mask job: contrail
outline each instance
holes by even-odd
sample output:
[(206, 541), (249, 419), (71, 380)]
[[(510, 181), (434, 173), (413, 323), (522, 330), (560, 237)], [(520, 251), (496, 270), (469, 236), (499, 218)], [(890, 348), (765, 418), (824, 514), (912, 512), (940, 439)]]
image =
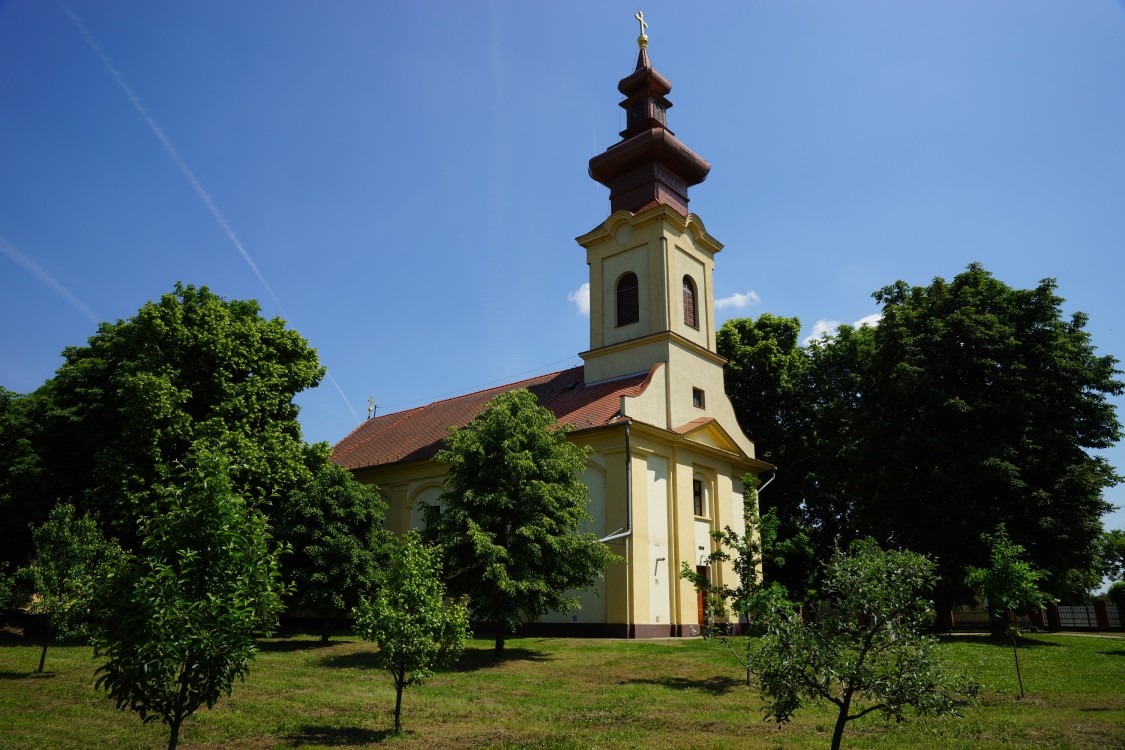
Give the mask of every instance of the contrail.
[(104, 65), (135, 108), (162, 144), (203, 203), (247, 264), (270, 295), (283, 317), (288, 317), (279, 299), (208, 192), (203, 186), (163, 130), (147, 110), (137, 95), (125, 81), (110, 59), (99, 46), (81, 20), (67, 4), (61, 3), (64, 10), (80, 32), (87, 44)]
[(75, 295), (30, 258), (21, 252), (4, 238), (0, 235), (0, 251), (11, 260), (35, 277), (42, 283), (65, 299), (72, 307), (85, 317), (97, 325), (102, 320)]
[[(205, 206), (241, 256), (267, 291), (284, 319), (289, 317), (282, 303), (234, 231), (227, 219), (163, 130), (147, 110), (138, 96), (126, 82), (109, 57), (99, 46), (76, 13), (65, 3), (59, 2), (64, 11), (79, 31), (87, 44), (108, 70), (118, 85), (164, 147)], [(360, 421), (359, 416), (332, 375), (326, 372), (326, 376), (344, 401), (356, 422)]]

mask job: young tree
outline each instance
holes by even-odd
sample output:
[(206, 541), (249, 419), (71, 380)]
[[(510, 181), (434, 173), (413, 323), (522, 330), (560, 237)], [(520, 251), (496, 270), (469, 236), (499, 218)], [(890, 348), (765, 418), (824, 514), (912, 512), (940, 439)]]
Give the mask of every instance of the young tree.
[(284, 576), (294, 587), (289, 607), (311, 610), (318, 614), (322, 623), (322, 642), (328, 642), (332, 618), (349, 611), (358, 604), (360, 595), (373, 589), (384, 552), (386, 535), (382, 527), (386, 506), (375, 486), (358, 482), (349, 471), (326, 461), (319, 466), (310, 487), (296, 492), (279, 502), (278, 536), (293, 550), (283, 560)]
[[(93, 615), (91, 611), (97, 585), (108, 576), (120, 562), (121, 552), (116, 542), (103, 537), (95, 521), (87, 515), (78, 516), (73, 505), (65, 503), (53, 507), (47, 521), (32, 530), (35, 554), (24, 573), (32, 592), (27, 612), (46, 616), (51, 634), (58, 641), (86, 639)], [(46, 640), (42, 647), (37, 672), (43, 673), (48, 646)]]
[(704, 639), (717, 639), (746, 671), (746, 684), (750, 684), (750, 658), (754, 643), (748, 638), (742, 639), (742, 654), (735, 649), (731, 616), (735, 616), (743, 629), (758, 630), (773, 609), (791, 606), (785, 588), (776, 582), (764, 583), (762, 573), (764, 559), (777, 557), (777, 519), (773, 509), (760, 517), (757, 508), (756, 478), (750, 474), (743, 476), (744, 496), (744, 526), (741, 535), (728, 526), (721, 530), (713, 530), (710, 534), (717, 545), (706, 561), (711, 565), (731, 563), (738, 583), (735, 587), (719, 584), (700, 574), (686, 562), (682, 563), (681, 578), (689, 580), (704, 597), (707, 621), (701, 630)]
[(589, 451), (567, 441), (567, 431), (550, 411), (539, 406), (534, 395), (522, 389), (498, 395), (470, 424), (449, 434), (448, 448), (436, 454), (435, 460), (450, 465), (441, 510), (427, 509), (426, 539), (442, 545), (449, 592), (456, 597), (467, 595), (474, 619), (494, 625), (496, 652), (503, 651), (506, 634), (550, 610), (566, 610), (579, 605), (574, 592), (589, 587), (615, 556), (590, 533), (578, 533), (579, 525), (588, 518), (588, 490), (580, 480)]
[(101, 591), (100, 618), (94, 637), (95, 655), (106, 660), (97, 670), (96, 687), (105, 690), (120, 710), (135, 710), (146, 723), (159, 719), (170, 727), (169, 750), (175, 750), (182, 722), (204, 704), (210, 709), (221, 696), (230, 694), (235, 679), (245, 679), (256, 649), (255, 635), (268, 633), (276, 624), (284, 591), (278, 558), (262, 511), (251, 507), (234, 492), (225, 459), (207, 450), (197, 450), (180, 478), (181, 486), (164, 491), (159, 510), (142, 520), (141, 548)]
[(1024, 697), (1024, 690), (1018, 657), (1017, 638), (1019, 631), (1017, 615), (1020, 610), (1040, 607), (1047, 597), (1037, 586), (1042, 574), (1023, 559), (1025, 552), (1023, 547), (1012, 542), (1004, 525), (1000, 524), (993, 534), (984, 534), (981, 538), (990, 549), (990, 566), (986, 568), (969, 567), (965, 581), (967, 585), (984, 597), (989, 609), (993, 635), (1008, 634), (1011, 638), (1016, 671), (1020, 687), (1020, 697)]
[(932, 617), (932, 603), (925, 597), (935, 582), (935, 563), (910, 551), (882, 550), (872, 539), (854, 542), (847, 553), (837, 549), (826, 567), (822, 588), (811, 619), (803, 620), (790, 611), (775, 610), (758, 650), (752, 655), (751, 669), (759, 678), (767, 716), (780, 723), (787, 721), (807, 701), (827, 700), (838, 708), (831, 748), (839, 750), (846, 723), (873, 712), (902, 721), (910, 708), (925, 714), (955, 713), (959, 707), (976, 699), (977, 687), (973, 680), (947, 675), (934, 654), (935, 639), (920, 634)]
[(131, 319), (101, 324), (85, 346), (66, 348), (57, 374), (29, 398), (20, 400), (15, 415), (24, 424), (34, 461), (17, 444), (16, 457), (25, 467), (10, 490), (15, 508), (47, 508), (59, 498), (71, 498), (80, 511), (96, 512), (108, 535), (116, 537), (128, 551), (137, 549), (135, 519), (150, 513), (151, 488), (175, 485), (174, 466), (186, 460), (195, 441), (204, 441), (229, 457), (232, 489), (248, 502), (264, 508), (310, 481), (310, 466), (325, 458), (326, 446), (307, 446), (302, 439), (293, 395), (316, 385), (324, 374), (315, 350), (280, 318), (263, 319), (256, 301), (227, 300), (202, 287), (176, 285), (173, 292), (143, 306)]
[(439, 551), (424, 545), (417, 531), (412, 531), (395, 542), (387, 571), (381, 578), (379, 588), (371, 599), (363, 597), (354, 612), (357, 631), (363, 639), (377, 644), (376, 663), (391, 673), (395, 686), (394, 732), (400, 733), (403, 688), (422, 683), (437, 669), (455, 663), (463, 651), (464, 642), (470, 637), (467, 608), (460, 602), (446, 603)]

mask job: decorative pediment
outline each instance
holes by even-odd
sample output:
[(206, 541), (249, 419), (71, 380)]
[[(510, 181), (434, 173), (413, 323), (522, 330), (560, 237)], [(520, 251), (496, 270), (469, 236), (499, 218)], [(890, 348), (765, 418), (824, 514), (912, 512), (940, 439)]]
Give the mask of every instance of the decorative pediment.
[(742, 453), (741, 449), (728, 433), (716, 419), (709, 417), (702, 417), (675, 428), (675, 432), (683, 435), (685, 439), (713, 448), (733, 453)]

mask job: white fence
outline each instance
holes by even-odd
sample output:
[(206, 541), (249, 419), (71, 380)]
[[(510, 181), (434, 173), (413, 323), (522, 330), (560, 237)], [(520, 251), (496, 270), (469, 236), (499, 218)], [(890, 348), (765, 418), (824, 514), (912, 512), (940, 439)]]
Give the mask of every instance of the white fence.
[[(1122, 629), (1121, 612), (1116, 605), (1099, 603), (1095, 605), (1069, 605), (1056, 607), (1058, 619), (1057, 629), (1068, 630), (1100, 630), (1106, 628), (1117, 630)], [(987, 609), (978, 607), (955, 610), (951, 613), (953, 629), (961, 630), (987, 630), (989, 626), (989, 614)], [(1031, 630), (1051, 628), (1049, 613), (1040, 611), (1039, 617), (1023, 615), (1019, 618), (1021, 628)], [(1098, 610), (1104, 607), (1104, 618), (1099, 618)]]
[[(1099, 628), (1096, 609), (1094, 605), (1077, 605), (1073, 606), (1058, 606), (1059, 626), (1064, 629), (1080, 628), (1085, 629), (1095, 629)], [(1109, 604), (1105, 606), (1109, 627), (1116, 629), (1121, 628), (1122, 624), (1119, 610), (1116, 605)]]

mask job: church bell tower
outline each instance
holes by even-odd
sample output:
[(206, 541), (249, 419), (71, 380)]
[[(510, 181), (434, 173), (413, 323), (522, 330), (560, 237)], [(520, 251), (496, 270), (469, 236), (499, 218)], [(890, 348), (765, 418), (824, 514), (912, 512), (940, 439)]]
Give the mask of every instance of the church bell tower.
[(704, 181), (711, 166), (677, 138), (668, 125), (670, 82), (651, 66), (643, 16), (636, 14), (641, 27), (636, 68), (618, 84), (627, 118), (620, 141), (589, 161), (589, 176), (610, 189), (611, 214), (598, 228), (576, 239), (586, 250), (590, 276), (590, 350), (583, 352), (585, 383), (594, 383), (648, 370), (665, 362), (669, 402), (667, 424), (681, 424), (709, 412), (707, 399), (727, 403), (723, 387), (722, 360), (716, 352), (713, 282), (714, 257), (723, 246), (707, 233), (700, 219), (688, 210), (688, 189)]

